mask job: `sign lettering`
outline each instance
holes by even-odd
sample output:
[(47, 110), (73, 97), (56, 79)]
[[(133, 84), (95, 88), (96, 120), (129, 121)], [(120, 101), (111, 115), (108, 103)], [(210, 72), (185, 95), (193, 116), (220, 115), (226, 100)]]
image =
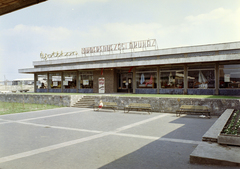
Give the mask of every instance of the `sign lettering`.
[(69, 56), (75, 56), (73, 55), (77, 56), (78, 54), (78, 52), (76, 51), (72, 52), (68, 52), (64, 53), (61, 51), (60, 53), (58, 52), (54, 52), (51, 54), (46, 54), (45, 52), (45, 55), (42, 51), (40, 54), (40, 58), (46, 60), (49, 58), (49, 59), (52, 58), (64, 57)]
[(151, 47), (156, 47), (156, 39), (151, 39), (147, 40), (137, 41), (132, 42), (122, 43), (108, 45), (104, 45), (100, 46), (90, 47), (82, 48), (81, 50), (81, 54), (85, 54), (84, 55), (88, 54), (104, 52), (119, 51), (126, 50), (130, 50), (142, 48)]
[[(131, 50), (131, 51), (135, 49), (141, 49), (141, 48), (145, 50), (150, 47), (157, 47), (156, 39), (147, 39), (149, 40), (136, 41), (121, 43), (106, 45), (97, 46), (91, 47), (81, 48), (81, 54), (84, 55), (98, 53), (110, 52), (114, 52), (118, 51), (121, 52), (125, 50)], [(60, 52), (54, 52), (50, 54), (48, 54), (41, 52), (40, 54), (40, 58), (44, 60), (50, 59), (52, 58), (56, 58), (72, 56), (77, 56), (78, 54), (78, 52), (77, 51), (71, 52), (67, 52), (63, 53), (62, 51)]]

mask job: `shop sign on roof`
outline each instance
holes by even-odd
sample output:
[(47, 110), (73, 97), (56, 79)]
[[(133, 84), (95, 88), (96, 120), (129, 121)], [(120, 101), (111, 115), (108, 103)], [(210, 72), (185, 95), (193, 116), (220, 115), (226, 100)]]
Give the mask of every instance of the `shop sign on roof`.
[(110, 52), (119, 51), (120, 53), (126, 50), (131, 50), (131, 51), (135, 49), (141, 49), (146, 50), (151, 47), (157, 47), (156, 39), (150, 39), (148, 40), (134, 41), (130, 42), (120, 43), (115, 44), (105, 45), (90, 47), (82, 48), (81, 50), (81, 54), (85, 55), (88, 54), (98, 53), (100, 54), (106, 52)]
[[(91, 47), (81, 48), (81, 53), (83, 56), (95, 54), (111, 54), (127, 52), (134, 52), (138, 50), (148, 50), (153, 48), (157, 49), (157, 44), (156, 39), (150, 39), (146, 40), (134, 41), (129, 42), (121, 43), (106, 45), (97, 46)], [(40, 58), (43, 60), (52, 59), (56, 59), (64, 57), (78, 56), (78, 51), (68, 52), (63, 53), (62, 51), (60, 52), (54, 52), (50, 54), (45, 53), (41, 52), (40, 54)]]
[(54, 52), (50, 54), (46, 54), (45, 52), (45, 55), (42, 51), (40, 54), (40, 58), (45, 60), (53, 58), (65, 57), (72, 56), (77, 56), (78, 54), (78, 52), (77, 51), (71, 52), (67, 52), (63, 53), (62, 51), (60, 52)]

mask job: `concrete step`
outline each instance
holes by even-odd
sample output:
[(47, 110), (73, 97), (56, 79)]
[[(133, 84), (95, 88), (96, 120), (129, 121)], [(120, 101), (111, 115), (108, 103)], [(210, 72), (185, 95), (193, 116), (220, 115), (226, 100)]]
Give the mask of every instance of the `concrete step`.
[(86, 108), (92, 108), (95, 102), (94, 103), (94, 98), (90, 96), (84, 96), (83, 98), (76, 103), (73, 107)]
[(94, 100), (86, 99), (83, 99), (79, 100), (79, 102), (84, 101), (89, 101), (94, 102)]
[(76, 104), (73, 106), (93, 106), (93, 104)]
[(89, 99), (91, 98), (87, 99), (84, 98), (78, 101), (84, 100), (93, 101), (95, 100), (93, 99)]
[(208, 131), (204, 134), (203, 139), (202, 137), (203, 142), (199, 144), (196, 148), (190, 155), (190, 163), (207, 164), (219, 165), (232, 166), (240, 166), (240, 147), (238, 146), (231, 146), (218, 144), (218, 137), (229, 118), (234, 110), (232, 109), (227, 109), (216, 121)]
[(205, 164), (223, 165), (228, 166), (240, 166), (240, 147), (236, 146), (226, 146), (220, 145), (216, 143), (202, 142), (202, 143), (198, 145), (194, 151), (190, 154), (190, 163)]
[(72, 106), (72, 107), (81, 108), (93, 108), (93, 106), (85, 105), (87, 106), (74, 106), (76, 105)]
[(76, 102), (79, 103), (95, 103), (91, 101), (78, 101), (80, 102)]

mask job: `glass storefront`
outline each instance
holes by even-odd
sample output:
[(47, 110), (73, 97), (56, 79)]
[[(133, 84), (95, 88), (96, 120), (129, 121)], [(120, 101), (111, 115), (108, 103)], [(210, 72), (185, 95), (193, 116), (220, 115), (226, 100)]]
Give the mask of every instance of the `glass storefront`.
[(202, 89), (215, 88), (215, 70), (214, 65), (208, 65), (206, 66), (189, 66), (188, 69), (188, 88), (195, 88)]
[(157, 68), (136, 68), (136, 84), (137, 88), (157, 88)]
[(76, 81), (77, 73), (78, 72), (64, 72), (63, 77), (63, 88), (66, 89), (76, 89), (77, 87)]
[(93, 87), (93, 72), (91, 71), (82, 71), (84, 72), (79, 72), (79, 80), (80, 84), (78, 85), (80, 85), (80, 89), (92, 89)]
[[(187, 84), (184, 84), (184, 73), (184, 69), (183, 65), (175, 66), (159, 66), (159, 68), (155, 67), (136, 67), (134, 72), (128, 72), (130, 68), (121, 69), (116, 71), (116, 81), (114, 85), (117, 89), (117, 92), (133, 92), (135, 89), (135, 93), (163, 93), (182, 94), (184, 90), (184, 85), (187, 89), (187, 94), (215, 94), (216, 90), (215, 89), (215, 64), (203, 64), (201, 65), (189, 64), (187, 70)], [(93, 86), (93, 71), (71, 71), (67, 72), (50, 72), (48, 80), (48, 73), (38, 73), (36, 76), (36, 92), (56, 92), (87, 93), (91, 93), (96, 89)], [(234, 95), (237, 90), (234, 89), (240, 89), (240, 64), (228, 64), (220, 63), (218, 75), (219, 75), (219, 95), (228, 95), (230, 91), (232, 91), (231, 95)], [(133, 91), (134, 83), (136, 84), (135, 88)], [(159, 83), (159, 90), (157, 90), (157, 86)], [(199, 90), (201, 89), (209, 89), (207, 90)], [(137, 76), (133, 77), (134, 73)], [(113, 79), (105, 79), (108, 80), (115, 80)], [(156, 78), (158, 74), (159, 78)], [(133, 81), (134, 78), (137, 81)], [(156, 71), (159, 70), (159, 73)], [(159, 82), (156, 80), (159, 79)]]
[(184, 72), (183, 67), (178, 67), (174, 68), (165, 68), (160, 70), (160, 82), (161, 88), (184, 88)]
[(61, 89), (61, 73), (49, 73), (49, 79), (50, 85), (50, 89)]
[(232, 64), (230, 65), (219, 65), (219, 88), (228, 88), (235, 89), (240, 88), (240, 64)]
[(37, 78), (36, 85), (37, 89), (47, 89), (48, 88), (48, 84), (47, 73), (43, 74), (37, 74)]

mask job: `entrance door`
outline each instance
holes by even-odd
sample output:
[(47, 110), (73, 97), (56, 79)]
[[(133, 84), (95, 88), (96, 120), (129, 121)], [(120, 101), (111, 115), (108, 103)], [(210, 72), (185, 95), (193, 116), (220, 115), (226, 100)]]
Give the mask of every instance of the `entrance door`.
[(118, 76), (118, 92), (131, 93), (133, 92), (132, 85), (132, 73), (119, 73)]

